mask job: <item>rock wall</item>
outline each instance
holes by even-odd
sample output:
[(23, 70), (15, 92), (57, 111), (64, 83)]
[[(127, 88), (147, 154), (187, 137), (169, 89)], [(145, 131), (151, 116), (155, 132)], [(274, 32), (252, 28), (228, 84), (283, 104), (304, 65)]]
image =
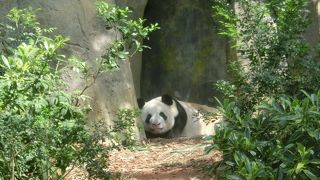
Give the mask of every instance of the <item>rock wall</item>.
[[(96, 17), (95, 1), (89, 0), (3, 0), (0, 3), (0, 18), (3, 18), (11, 8), (16, 7), (22, 8), (30, 6), (34, 8), (41, 8), (37, 16), (40, 22), (43, 26), (54, 27), (58, 28), (56, 32), (70, 38), (70, 40), (63, 51), (67, 54), (74, 54), (92, 64), (92, 62), (104, 52), (105, 48), (113, 39), (114, 35), (112, 30), (108, 31), (104, 28), (103, 23)], [(90, 119), (89, 123), (101, 120), (110, 124), (116, 116), (117, 108), (133, 108), (137, 107), (136, 102), (136, 97), (133, 82), (131, 69), (129, 61), (121, 61), (119, 71), (105, 73), (98, 79), (96, 84), (87, 91), (87, 95), (92, 97), (91, 103), (93, 110), (89, 115)], [(109, 0), (105, 2), (120, 4), (124, 6), (130, 5), (137, 13), (133, 16), (142, 16), (143, 11), (146, 1), (127, 1), (123, 0), (115, 1)], [(84, 85), (78, 80), (75, 74), (69, 73), (65, 76), (68, 80), (71, 88), (83, 88)], [(144, 137), (144, 132), (141, 132), (141, 137)]]
[(141, 96), (147, 99), (157, 96), (163, 93), (173, 94), (182, 100), (194, 102), (202, 104), (211, 104), (213, 96), (219, 96), (213, 88), (213, 84), (218, 80), (227, 78), (226, 68), (227, 46), (227, 40), (217, 35), (217, 30), (216, 25), (212, 18), (211, 7), (209, 1), (197, 0), (179, 0), (175, 1), (169, 0), (163, 0), (159, 1), (149, 1), (145, 10), (145, 18), (150, 22), (159, 22), (161, 29), (151, 35), (150, 40), (144, 43), (152, 48), (143, 52), (141, 87)]

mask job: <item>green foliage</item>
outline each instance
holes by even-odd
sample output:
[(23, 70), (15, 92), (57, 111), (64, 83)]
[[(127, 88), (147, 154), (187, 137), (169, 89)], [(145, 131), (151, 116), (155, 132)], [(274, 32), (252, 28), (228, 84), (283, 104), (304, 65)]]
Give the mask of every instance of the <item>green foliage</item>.
[[(237, 12), (233, 10), (227, 0), (212, 0), (214, 17), (219, 20), (221, 29), (220, 34), (227, 36), (233, 41), (240, 60), (233, 60), (229, 67), (229, 71), (233, 81), (231, 84), (235, 85), (236, 89), (233, 96), (238, 103), (241, 109), (247, 111), (253, 108), (255, 104), (259, 103), (263, 98), (276, 95), (285, 94), (296, 96), (302, 96), (300, 89), (304, 89), (308, 92), (315, 92), (319, 88), (318, 83), (320, 79), (318, 75), (320, 71), (320, 66), (319, 62), (316, 58), (318, 55), (313, 52), (304, 39), (304, 31), (309, 23), (307, 7), (309, 0), (273, 0), (266, 2), (242, 0), (236, 0), (237, 6)], [(229, 88), (225, 87), (223, 91), (230, 97)]]
[[(116, 60), (125, 59), (144, 48), (138, 41), (147, 38), (148, 33), (158, 28), (154, 25), (144, 28), (142, 24), (143, 20), (135, 21), (129, 20), (127, 15), (128, 11), (98, 1), (97, 8), (101, 17), (105, 17), (106, 22), (110, 22), (117, 32), (121, 30), (121, 36), (116, 39), (101, 59), (97, 60), (97, 72), (91, 69), (83, 62), (74, 57), (67, 58), (58, 52), (68, 40), (60, 35), (52, 36), (53, 29), (42, 29), (36, 18), (35, 11), (30, 8), (21, 10), (14, 8), (9, 12), (7, 22), (0, 25), (0, 122), (0, 179), (62, 179), (67, 173), (67, 167), (85, 164), (91, 178), (109, 179), (111, 177), (106, 168), (108, 164), (108, 153), (113, 146), (104, 146), (100, 143), (109, 137), (112, 132), (96, 128), (89, 131), (85, 125), (85, 117), (90, 108), (80, 105), (79, 101), (83, 99), (83, 94), (95, 81), (102, 72), (118, 67)], [(67, 86), (61, 78), (63, 66), (70, 67), (83, 75), (88, 82), (80, 93), (72, 92), (66, 92)], [(126, 138), (121, 143), (127, 145), (133, 143), (131, 136), (132, 130), (132, 120), (135, 115), (134, 111), (124, 110), (119, 112), (119, 119), (117, 128), (121, 130)], [(111, 6), (112, 9), (104, 9)]]
[[(2, 49), (1, 58), (1, 67), (2, 73), (0, 77), (0, 109), (1, 113), (0, 118), (0, 147), (1, 153), (0, 164), (0, 176), (6, 179), (12, 179), (39, 178), (43, 179), (56, 178), (63, 176), (68, 166), (72, 163), (81, 163), (76, 159), (83, 148), (75, 145), (78, 143), (82, 143), (86, 142), (89, 135), (86, 130), (84, 124), (84, 120), (86, 109), (73, 105), (74, 96), (61, 90), (65, 85), (61, 79), (58, 64), (63, 61), (69, 61), (57, 52), (67, 40), (61, 36), (57, 36), (50, 38), (43, 35), (43, 31), (28, 10), (23, 10), (13, 9), (8, 16), (9, 19), (15, 26), (6, 25), (1, 27), (7, 27), (0, 32), (7, 32), (6, 29), (16, 30), (28, 34), (22, 38), (13, 36), (17, 33), (12, 33), (12, 37), (1, 43), (7, 45)], [(57, 65), (54, 69), (50, 66), (54, 61)], [(24, 27), (29, 26), (28, 30)]]
[(317, 179), (320, 175), (320, 157), (319, 153), (320, 149), (320, 92), (310, 95), (305, 92), (305, 98), (301, 100), (282, 95), (279, 100), (272, 99), (268, 102), (262, 102), (256, 109), (257, 114), (250, 116), (241, 114), (240, 110), (235, 103), (226, 101), (220, 104), (220, 110), (225, 116), (229, 124), (226, 126), (222, 125), (217, 128), (217, 134), (211, 137), (214, 143), (206, 148), (207, 152), (216, 148), (223, 151), (223, 161), (216, 165), (221, 172), (219, 174), (230, 179)]
[(131, 148), (136, 145), (137, 139), (136, 141), (134, 129), (136, 125), (135, 120), (138, 116), (139, 115), (139, 111), (138, 110), (128, 109), (120, 109), (117, 114), (118, 119), (115, 120), (112, 129), (113, 134), (112, 137), (113, 140), (116, 145), (122, 145), (120, 146)]
[(1, 46), (0, 51), (2, 55), (13, 54), (13, 50), (23, 42), (25, 42), (25, 43), (30, 39), (34, 39), (37, 35), (41, 35), (44, 31), (48, 31), (50, 29), (41, 29), (39, 28), (39, 24), (36, 20), (35, 13), (36, 11), (30, 9), (27, 11), (14, 8), (8, 13), (7, 18), (8, 18), (6, 24), (0, 24), (0, 34)]
[(229, 65), (229, 71), (232, 81), (220, 81), (215, 85), (224, 93), (225, 98), (218, 108), (227, 122), (217, 127), (215, 136), (209, 138), (213, 143), (207, 147), (206, 152), (216, 149), (223, 152), (223, 160), (211, 167), (217, 171), (219, 176), (228, 179), (318, 179), (320, 170), (319, 142), (320, 108), (319, 75), (320, 69), (318, 52), (309, 47), (303, 37), (305, 29), (309, 23), (307, 6), (310, 1), (304, 0), (279, 0), (263, 1), (235, 0), (237, 7), (236, 12), (228, 0), (212, 0), (215, 19), (219, 19), (221, 30), (220, 34), (228, 37), (233, 43), (239, 56), (238, 60), (234, 59)]
[(132, 20), (128, 19), (129, 13), (133, 12), (127, 7), (125, 8), (119, 8), (111, 4), (108, 4), (100, 0), (96, 2), (98, 14), (106, 24), (106, 28), (115, 30), (116, 36), (115, 42), (107, 49), (107, 56), (104, 56), (99, 60), (103, 68), (112, 69), (119, 68), (116, 62), (119, 59), (124, 60), (131, 56), (137, 52), (141, 52), (144, 48), (148, 47), (143, 45), (141, 43), (141, 39), (147, 39), (149, 33), (160, 28), (157, 23), (144, 27), (143, 23), (145, 20), (139, 18), (138, 20)]

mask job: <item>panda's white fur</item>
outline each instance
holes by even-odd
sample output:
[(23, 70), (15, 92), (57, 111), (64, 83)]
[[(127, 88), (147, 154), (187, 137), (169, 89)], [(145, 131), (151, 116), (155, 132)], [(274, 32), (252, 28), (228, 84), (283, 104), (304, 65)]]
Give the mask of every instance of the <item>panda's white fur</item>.
[[(204, 120), (203, 113), (208, 112), (213, 112), (217, 111), (213, 108), (196, 104), (179, 101), (172, 97), (168, 95), (163, 95), (163, 96), (152, 99), (143, 105), (141, 111), (141, 117), (146, 133), (147, 137), (151, 138), (156, 137), (161, 137), (168, 138), (184, 136), (186, 137), (190, 137), (206, 135), (210, 135), (214, 134), (214, 125), (221, 121), (215, 121), (217, 122), (207, 124)], [(163, 101), (163, 97), (172, 98), (172, 104), (165, 102), (169, 100)]]

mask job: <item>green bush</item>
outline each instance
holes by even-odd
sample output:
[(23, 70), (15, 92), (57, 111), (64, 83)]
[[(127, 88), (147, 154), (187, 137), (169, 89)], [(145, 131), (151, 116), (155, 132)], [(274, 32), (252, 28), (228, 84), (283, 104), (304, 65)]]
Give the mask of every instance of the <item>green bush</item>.
[(280, 97), (280, 100), (271, 99), (270, 102), (262, 102), (256, 109), (257, 114), (250, 116), (246, 114), (242, 114), (234, 102), (230, 102), (226, 101), (220, 104), (220, 110), (225, 116), (228, 122), (227, 126), (220, 125), (215, 136), (211, 137), (214, 143), (207, 147), (206, 151), (210, 151), (217, 148), (223, 152), (223, 161), (215, 164), (215, 168), (221, 166), (218, 169), (219, 175), (224, 176), (230, 179), (315, 179), (320, 176), (320, 136), (320, 91), (316, 94), (310, 94), (305, 93), (305, 98), (301, 100), (284, 96)]
[[(57, 36), (50, 38), (44, 35), (47, 30), (41, 29), (35, 19), (33, 12), (22, 10), (14, 9), (9, 12), (8, 18), (12, 23), (5, 26), (1, 30), (8, 33), (7, 29), (14, 31), (11, 38), (3, 40), (4, 47), (1, 54), (1, 67), (0, 86), (1, 90), (0, 95), (0, 147), (1, 153), (0, 164), (0, 176), (6, 179), (23, 179), (35, 177), (43, 179), (56, 178), (64, 174), (68, 166), (72, 163), (77, 163), (77, 157), (83, 148), (75, 144), (87, 141), (88, 134), (84, 126), (85, 110), (84, 108), (73, 105), (74, 95), (64, 92), (62, 87), (66, 87), (60, 77), (59, 64), (68, 60), (56, 52), (60, 49), (67, 40), (61, 36)], [(49, 65), (54, 62), (58, 65), (54, 69)]]
[(219, 177), (230, 179), (317, 179), (320, 175), (320, 167), (319, 144), (320, 106), (319, 102), (320, 96), (319, 88), (320, 74), (319, 56), (313, 48), (308, 45), (304, 39), (305, 29), (309, 23), (307, 6), (310, 1), (304, 0), (280, 0), (262, 1), (238, 0), (232, 1), (237, 4), (236, 12), (229, 0), (212, 0), (214, 17), (219, 20), (219, 24), (221, 29), (220, 34), (228, 37), (232, 43), (240, 59), (232, 59), (229, 64), (229, 72), (232, 81), (218, 81), (216, 85), (224, 94), (225, 98), (218, 108), (220, 113), (224, 116), (227, 123), (219, 125), (216, 130), (216, 135), (208, 138), (213, 143), (207, 147), (206, 152), (216, 149), (223, 152), (223, 160), (213, 165), (212, 169), (217, 171)]
[(137, 145), (137, 139), (135, 138), (134, 129), (136, 124), (135, 121), (139, 114), (139, 110), (127, 109), (120, 109), (117, 113), (117, 115), (118, 119), (114, 120), (114, 124), (112, 128), (112, 138), (116, 145), (120, 145), (124, 147), (131, 148)]
[[(100, 16), (105, 18), (106, 22), (112, 22), (112, 28), (120, 32), (120, 37), (112, 44), (103, 57), (97, 60), (97, 71), (93, 71), (85, 63), (73, 58), (67, 58), (58, 52), (68, 40), (60, 35), (52, 36), (53, 29), (42, 29), (36, 19), (35, 11), (30, 8), (21, 10), (14, 8), (9, 12), (7, 22), (0, 25), (0, 113), (0, 179), (63, 179), (68, 173), (66, 168), (75, 165), (85, 165), (90, 177), (95, 178), (109, 179), (110, 175), (106, 169), (108, 162), (108, 153), (111, 147), (105, 147), (100, 143), (109, 137), (111, 132), (96, 128), (91, 131), (85, 125), (86, 114), (90, 108), (79, 105), (85, 90), (91, 86), (102, 72), (114, 69), (117, 65), (116, 60), (125, 59), (144, 48), (138, 41), (147, 37), (148, 33), (158, 28), (155, 24), (150, 27), (143, 27), (143, 20), (134, 21), (128, 19), (129, 10), (109, 5), (99, 1), (97, 7)], [(80, 92), (66, 92), (67, 86), (61, 78), (63, 67), (71, 67), (81, 73), (88, 82)], [(117, 26), (121, 23), (121, 28)]]
[(115, 29), (117, 37), (110, 47), (107, 50), (107, 54), (103, 56), (100, 63), (102, 68), (108, 69), (115, 69), (119, 68), (115, 60), (125, 60), (129, 57), (131, 57), (137, 52), (141, 52), (145, 48), (149, 48), (141, 43), (141, 40), (148, 38), (148, 34), (153, 31), (160, 29), (157, 23), (147, 26), (143, 26), (144, 20), (140, 18), (137, 20), (129, 20), (129, 13), (133, 12), (127, 7), (122, 9), (115, 6), (111, 4), (104, 3), (103, 1), (97, 1), (97, 8), (98, 14), (102, 19), (105, 23), (107, 29)]
[(239, 60), (234, 59), (230, 59), (229, 70), (232, 80), (229, 84), (235, 86), (218, 86), (230, 98), (230, 90), (233, 90), (232, 98), (234, 99), (242, 110), (249, 111), (264, 98), (284, 94), (295, 96), (303, 96), (300, 90), (303, 89), (310, 93), (316, 92), (319, 87), (318, 82), (320, 82), (320, 66), (317, 52), (307, 44), (304, 38), (304, 33), (306, 28), (310, 22), (308, 18), (308, 0), (273, 0), (266, 2), (243, 0), (234, 0), (237, 5), (237, 11), (233, 10), (232, 6), (228, 0), (211, 0), (213, 5), (213, 12), (214, 16), (220, 23), (220, 34), (228, 37), (239, 55)]

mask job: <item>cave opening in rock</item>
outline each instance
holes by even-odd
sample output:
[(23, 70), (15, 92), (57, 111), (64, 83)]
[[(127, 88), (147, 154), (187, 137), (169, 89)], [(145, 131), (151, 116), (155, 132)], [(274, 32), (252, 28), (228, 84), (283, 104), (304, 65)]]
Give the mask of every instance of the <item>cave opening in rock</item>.
[(217, 92), (212, 86), (217, 80), (226, 78), (226, 40), (217, 35), (216, 26), (212, 18), (210, 2), (198, 0), (182, 0), (178, 1), (166, 0), (161, 1), (148, 1), (145, 9), (144, 16), (146, 23), (159, 23), (161, 29), (151, 34), (149, 40), (144, 41), (144, 44), (152, 48), (144, 51), (142, 55), (140, 89), (141, 97), (148, 99), (167, 93), (175, 96), (182, 100), (205, 104), (209, 104), (213, 102), (213, 97), (217, 96)]

